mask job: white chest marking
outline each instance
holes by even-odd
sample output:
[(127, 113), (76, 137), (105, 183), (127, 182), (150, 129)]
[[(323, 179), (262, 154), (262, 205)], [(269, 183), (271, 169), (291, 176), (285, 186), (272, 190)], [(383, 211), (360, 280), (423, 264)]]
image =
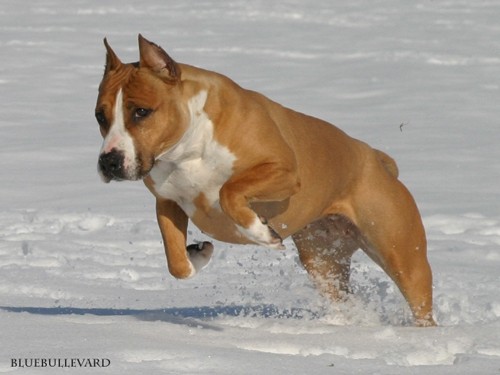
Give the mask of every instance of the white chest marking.
[(230, 152), (228, 148), (218, 143), (214, 138), (214, 126), (203, 108), (207, 98), (207, 91), (202, 91), (188, 101), (188, 106), (190, 113), (190, 125), (178, 143), (158, 157), (155, 165), (150, 173), (156, 192), (164, 198), (173, 200), (191, 217), (196, 210), (194, 201), (200, 193), (204, 194), (210, 206), (218, 208), (220, 187), (231, 177), (233, 164), (236, 159), (235, 155)]

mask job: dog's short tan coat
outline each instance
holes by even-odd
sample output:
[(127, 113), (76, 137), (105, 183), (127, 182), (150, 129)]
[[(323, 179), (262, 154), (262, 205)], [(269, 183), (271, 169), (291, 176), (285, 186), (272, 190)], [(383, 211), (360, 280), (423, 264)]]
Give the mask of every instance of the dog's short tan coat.
[(282, 238), (291, 236), (297, 247), (302, 263), (322, 293), (338, 301), (348, 290), (351, 256), (358, 249), (364, 250), (395, 282), (408, 302), (418, 326), (435, 325), (432, 315), (432, 276), (426, 253), (426, 238), (420, 215), (412, 196), (398, 178), (398, 167), (389, 156), (348, 135), (329, 123), (284, 107), (255, 92), (244, 89), (223, 75), (175, 62), (163, 49), (139, 36), (140, 62), (132, 64), (123, 64), (106, 42), (107, 60), (105, 74), (100, 86), (96, 112), (104, 142), (99, 161), (100, 172), (105, 180), (142, 179), (157, 199), (157, 217), (164, 241), (169, 270), (177, 278), (189, 277), (208, 262), (214, 247), (208, 242), (186, 247), (188, 219), (214, 239), (234, 243), (256, 243), (273, 248), (282, 248)]

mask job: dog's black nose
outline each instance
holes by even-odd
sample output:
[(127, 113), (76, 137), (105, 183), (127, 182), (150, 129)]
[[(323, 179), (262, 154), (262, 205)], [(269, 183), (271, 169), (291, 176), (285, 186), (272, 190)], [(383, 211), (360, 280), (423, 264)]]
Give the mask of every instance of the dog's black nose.
[(113, 149), (108, 153), (104, 153), (100, 155), (98, 162), (99, 169), (104, 178), (109, 181), (113, 179), (117, 180), (121, 180), (125, 178), (124, 171), (124, 156), (122, 152)]

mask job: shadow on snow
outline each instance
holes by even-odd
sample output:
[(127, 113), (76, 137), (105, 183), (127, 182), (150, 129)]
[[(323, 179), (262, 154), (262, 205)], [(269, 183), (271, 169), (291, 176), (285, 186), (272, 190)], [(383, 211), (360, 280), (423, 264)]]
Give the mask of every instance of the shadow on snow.
[[(182, 324), (191, 326), (204, 326), (203, 321), (226, 317), (252, 317), (259, 318), (292, 319), (316, 318), (318, 314), (306, 309), (298, 308), (281, 309), (274, 305), (264, 305), (248, 306), (237, 305), (225, 306), (209, 306), (170, 308), (156, 309), (130, 309), (96, 308), (60, 307), (22, 307), (0, 306), (0, 310), (15, 313), (26, 313), (38, 315), (56, 316), (63, 315), (83, 315), (106, 316), (131, 316), (142, 321), (162, 321), (177, 324)], [(207, 325), (207, 328), (214, 328)]]

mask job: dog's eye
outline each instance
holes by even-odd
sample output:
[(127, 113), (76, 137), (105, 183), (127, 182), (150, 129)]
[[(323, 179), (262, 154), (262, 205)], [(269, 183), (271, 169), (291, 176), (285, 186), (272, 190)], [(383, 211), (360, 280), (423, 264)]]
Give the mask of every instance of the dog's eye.
[(107, 121), (106, 117), (104, 113), (104, 111), (100, 110), (102, 111), (97, 111), (95, 114), (96, 119), (100, 126), (104, 127), (107, 125)]
[(143, 119), (151, 114), (152, 110), (151, 109), (141, 108), (137, 108), (134, 112), (134, 120), (138, 121)]

